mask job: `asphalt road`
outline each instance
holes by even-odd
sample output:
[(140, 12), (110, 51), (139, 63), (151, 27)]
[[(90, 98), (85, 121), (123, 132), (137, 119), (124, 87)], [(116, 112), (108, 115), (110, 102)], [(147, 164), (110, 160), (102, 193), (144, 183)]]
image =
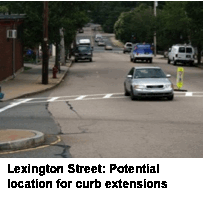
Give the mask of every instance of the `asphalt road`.
[[(123, 83), (126, 75), (133, 66), (149, 66), (145, 63), (134, 63), (130, 62), (129, 55), (121, 52), (122, 49), (118, 48), (112, 51), (106, 51), (101, 47), (97, 47), (94, 42), (94, 53), (93, 62), (78, 62), (73, 64), (63, 83), (51, 91), (33, 96), (34, 99), (29, 103), (23, 104), (10, 109), (1, 114), (0, 129), (9, 128), (13, 128), (30, 129), (42, 131), (48, 135), (48, 140), (46, 144), (53, 142), (58, 134), (62, 141), (54, 145), (33, 150), (9, 154), (0, 154), (0, 157), (44, 157), (59, 158), (79, 157), (127, 158), (196, 158), (203, 157), (203, 70), (195, 67), (184, 66), (185, 70), (184, 87), (188, 92), (176, 92), (173, 101), (158, 99), (146, 99), (135, 101), (131, 101), (130, 97), (124, 97), (124, 92)], [(154, 59), (152, 65), (161, 67), (166, 74), (172, 74), (171, 81), (175, 84), (177, 66), (168, 65), (166, 60), (162, 59)], [(94, 34), (90, 28), (85, 28), (84, 34), (78, 34), (77, 38), (93, 38)], [(6, 103), (0, 103), (0, 108), (7, 105)], [(110, 37), (106, 35), (106, 39), (110, 42)], [(53, 97), (59, 97), (55, 100), (51, 101)]]

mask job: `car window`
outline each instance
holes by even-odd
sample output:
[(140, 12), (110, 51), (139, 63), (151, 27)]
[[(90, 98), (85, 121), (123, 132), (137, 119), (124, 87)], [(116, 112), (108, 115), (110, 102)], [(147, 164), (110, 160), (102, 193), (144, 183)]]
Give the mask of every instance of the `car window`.
[(185, 47), (179, 47), (179, 53), (185, 53)]
[(134, 75), (134, 79), (143, 78), (166, 78), (166, 75), (164, 73), (161, 69), (153, 68), (146, 68), (142, 69), (136, 69)]
[(186, 53), (192, 53), (192, 48), (187, 47), (186, 49)]

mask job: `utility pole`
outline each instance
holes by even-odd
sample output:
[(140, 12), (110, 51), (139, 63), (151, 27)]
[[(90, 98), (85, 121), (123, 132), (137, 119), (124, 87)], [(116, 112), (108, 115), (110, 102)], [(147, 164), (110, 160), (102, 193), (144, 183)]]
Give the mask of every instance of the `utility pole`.
[(44, 16), (43, 25), (43, 53), (42, 70), (42, 84), (48, 84), (48, 2), (46, 1), (44, 1), (44, 11), (43, 18)]
[[(156, 31), (155, 29), (154, 36), (154, 56), (156, 56)], [(156, 18), (156, 7), (158, 6), (158, 2), (156, 1), (154, 1), (154, 15)]]

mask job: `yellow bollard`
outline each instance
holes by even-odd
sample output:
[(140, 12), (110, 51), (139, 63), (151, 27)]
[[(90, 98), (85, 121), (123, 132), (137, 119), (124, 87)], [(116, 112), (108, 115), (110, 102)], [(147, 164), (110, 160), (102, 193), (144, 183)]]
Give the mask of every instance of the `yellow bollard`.
[(178, 89), (180, 90), (182, 88), (183, 84), (184, 70), (184, 68), (180, 67), (178, 67), (177, 70), (177, 75), (176, 84)]

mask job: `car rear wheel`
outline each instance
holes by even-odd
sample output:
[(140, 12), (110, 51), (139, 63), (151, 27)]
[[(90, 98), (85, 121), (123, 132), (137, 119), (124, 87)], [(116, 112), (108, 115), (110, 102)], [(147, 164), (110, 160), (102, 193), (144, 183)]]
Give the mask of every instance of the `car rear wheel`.
[(170, 64), (170, 59), (168, 57), (168, 64)]
[(92, 58), (91, 57), (90, 62), (92, 62)]
[(79, 60), (75, 59), (75, 63), (76, 62)]
[(152, 59), (148, 60), (151, 62), (149, 63), (152, 63)]
[(133, 63), (136, 63), (136, 59), (134, 57), (133, 59)]

